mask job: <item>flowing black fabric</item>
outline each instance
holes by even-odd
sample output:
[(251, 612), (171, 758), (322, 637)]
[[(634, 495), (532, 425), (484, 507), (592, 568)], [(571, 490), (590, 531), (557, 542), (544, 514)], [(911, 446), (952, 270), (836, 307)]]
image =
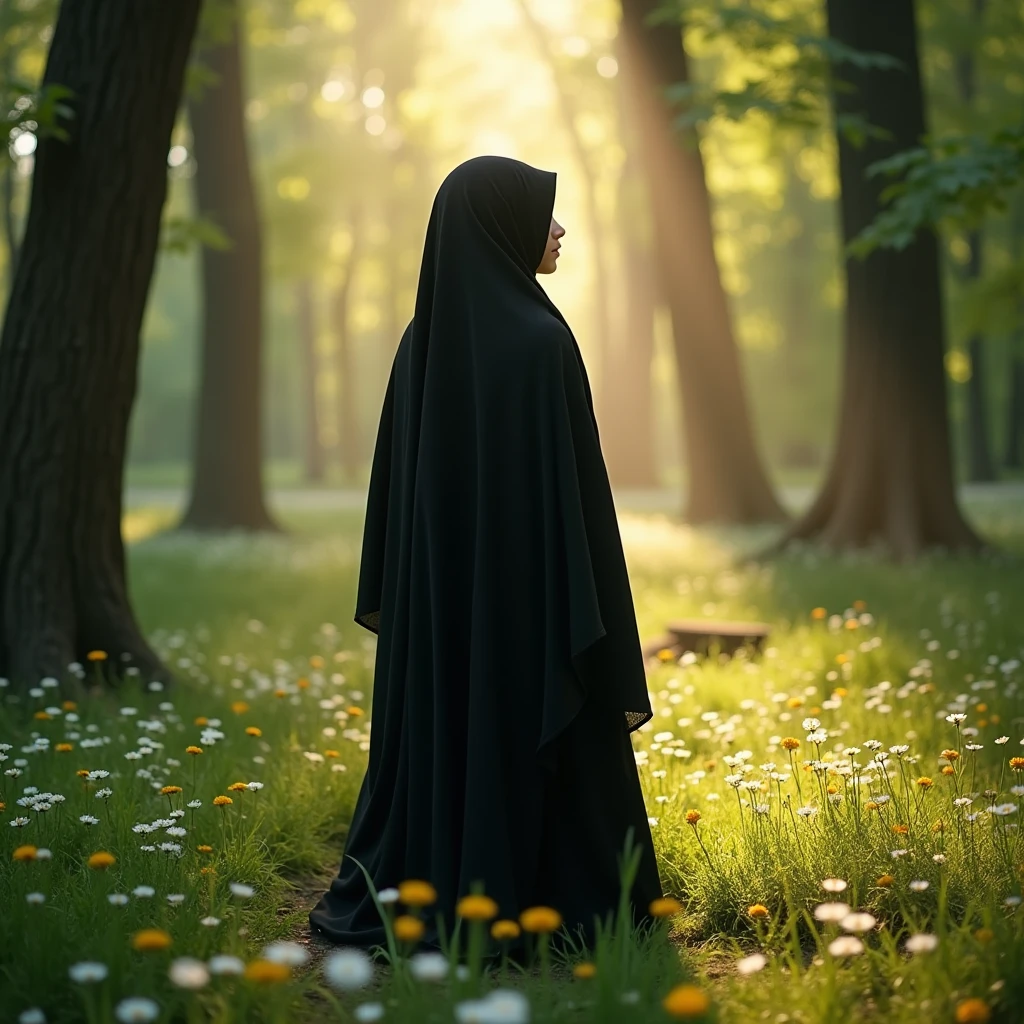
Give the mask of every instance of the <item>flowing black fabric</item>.
[[(437, 907), (451, 928), (455, 903), (479, 879), (507, 918), (544, 899), (590, 937), (595, 913), (603, 918), (618, 902), (617, 860), (630, 825), (644, 852), (632, 896), (640, 920), (661, 889), (629, 733), (652, 717), (628, 576), (584, 364), (571, 330), (534, 275), (546, 248), (556, 175), (504, 157), (478, 157), (455, 168), (437, 192), (428, 225), (414, 314), (397, 350), (384, 400), (369, 486), (355, 620), (378, 635), (368, 768), (358, 797), (340, 873), (309, 916), (314, 929), (335, 942), (366, 946), (384, 942), (384, 932), (355, 857), (368, 869), (378, 890), (409, 878), (427, 879), (439, 890)], [(424, 945), (437, 945), (432, 910)]]

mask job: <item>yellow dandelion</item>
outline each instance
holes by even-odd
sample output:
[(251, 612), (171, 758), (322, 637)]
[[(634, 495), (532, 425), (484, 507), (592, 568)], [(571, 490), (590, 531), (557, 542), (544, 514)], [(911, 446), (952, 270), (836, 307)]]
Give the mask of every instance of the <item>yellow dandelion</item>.
[(958, 1002), (955, 1009), (955, 1019), (958, 1024), (986, 1024), (991, 1018), (991, 1011), (988, 1005), (982, 998), (969, 998)]
[(324, 757), (330, 759), (337, 759), (340, 755), (340, 751), (333, 749), (328, 749), (324, 751)]
[(844, 698), (848, 695), (848, 690), (844, 687), (836, 687), (833, 692), (835, 697)]
[(823, 607), (818, 606), (811, 610), (811, 618), (818, 621), (825, 619), (827, 615), (827, 610)]
[(114, 855), (106, 851), (97, 851), (88, 857), (87, 864), (90, 869), (97, 870), (104, 870), (112, 866), (116, 863), (116, 859)]
[(319, 655), (314, 655), (310, 657), (309, 662), (311, 667), (318, 670), (323, 668), (325, 665), (325, 661), (323, 657)]
[(12, 855), (13, 861), (26, 862), (35, 860), (37, 855), (37, 847), (33, 845), (23, 845), (18, 847), (13, 851)]
[(652, 901), (649, 905), (649, 911), (652, 916), (657, 917), (667, 917), (681, 912), (683, 908), (681, 903), (676, 899), (672, 897), (662, 897)]
[(200, 746), (194, 745), (190, 745), (185, 749), (186, 754), (193, 756), (197, 756), (203, 754), (203, 750)]
[(43, 710), (38, 710), (40, 711), (36, 711), (33, 717), (37, 720), (44, 721), (52, 720), (52, 716), (47, 712)]
[(769, 917), (769, 911), (767, 907), (761, 904), (754, 904), (748, 907), (748, 915), (754, 919), (763, 919)]
[(246, 979), (257, 984), (277, 984), (285, 982), (290, 979), (291, 973), (290, 968), (285, 964), (263, 959), (258, 959), (246, 964), (244, 975)]
[(284, 688), (279, 688), (274, 691), (274, 696), (279, 699), (281, 699), (287, 696), (287, 692)]
[(985, 927), (978, 928), (973, 934), (976, 941), (986, 944), (994, 939), (995, 935), (992, 929)]
[(349, 715), (357, 716), (361, 716), (365, 714), (364, 710), (357, 706), (350, 706), (345, 709)]
[(845, 664), (849, 661), (849, 657), (844, 653), (840, 653), (835, 656), (835, 660), (837, 664)]
[(854, 630), (860, 627), (859, 619), (851, 618), (844, 621), (844, 627), (848, 630)]
[(664, 662), (674, 661), (676, 655), (673, 649), (665, 647), (660, 649), (656, 652), (656, 656), (659, 661)]
[(803, 697), (795, 696), (787, 699), (786, 703), (788, 708), (795, 709), (804, 705), (805, 701)]
[(876, 801), (870, 801), (870, 800), (865, 803), (865, 810), (870, 811), (877, 811), (880, 806)]
[(249, 710), (249, 704), (244, 701), (234, 701), (230, 707), (232, 712), (237, 715), (241, 715), (247, 713)]
[(909, 826), (902, 824), (895, 824), (891, 826), (892, 832), (897, 835), (905, 835), (909, 833)]
[(213, 846), (206, 844), (199, 844), (196, 849), (201, 854), (209, 854), (213, 852)]
[(955, 768), (951, 765), (946, 765), (941, 768), (941, 774), (945, 776), (950, 776), (955, 774)]
[(248, 789), (247, 783), (239, 781), (231, 784), (227, 787), (230, 792), (240, 792)]
[(800, 741), (793, 737), (786, 737), (781, 740), (781, 745), (785, 750), (790, 751), (798, 749), (800, 745)]
[(297, 687), (303, 690), (308, 688), (310, 684), (308, 678), (304, 677), (299, 677), (296, 682)]
[(514, 939), (519, 936), (521, 929), (516, 921), (509, 919), (502, 919), (495, 922), (491, 927), (490, 932), (492, 937), (499, 941)]
[(62, 709), (66, 712), (72, 712), (76, 711), (78, 706), (76, 701), (71, 700), (64, 700), (62, 703)]
[(86, 657), (88, 661), (95, 662), (107, 661), (108, 655), (104, 650), (92, 650), (87, 653)]
[(142, 929), (132, 935), (131, 942), (132, 946), (136, 951), (149, 952), (166, 950), (172, 943), (172, 936), (163, 929), (156, 928)]
[(216, 874), (216, 869), (211, 866), (205, 866), (200, 869), (200, 873), (203, 875), (211, 875)]
[(697, 1018), (706, 1014), (710, 1007), (710, 999), (704, 991), (693, 985), (684, 984), (675, 986), (662, 1000), (662, 1006), (671, 1016), (683, 1019)]
[(400, 941), (413, 942), (418, 941), (423, 935), (425, 928), (424, 923), (418, 918), (411, 915), (400, 915), (395, 918), (393, 926), (395, 935)]
[(863, 599), (858, 599), (853, 601), (852, 606), (855, 610), (861, 612), (867, 609), (867, 604)]
[(889, 888), (894, 884), (895, 878), (890, 874), (883, 874), (876, 879), (876, 886), (882, 888)]
[(593, 962), (585, 961), (575, 965), (572, 972), (574, 977), (578, 979), (588, 979), (593, 978), (596, 974), (596, 966)]
[(694, 826), (698, 823), (702, 816), (700, 811), (695, 809), (689, 809), (684, 816), (687, 823)]
[(74, 748), (73, 744), (68, 742), (62, 742), (55, 745), (55, 751), (60, 753), (71, 752)]
[(437, 896), (436, 890), (429, 882), (417, 879), (408, 879), (399, 884), (399, 899), (408, 906), (427, 906), (436, 902)]
[(258, 738), (262, 736), (262, 731), (259, 727), (253, 726), (248, 726), (245, 730), (246, 735), (251, 737)]
[(916, 785), (924, 789), (930, 788), (934, 785), (932, 778), (923, 776), (916, 779)]
[(82, 778), (86, 778), (90, 775), (90, 770), (85, 768), (76, 770), (76, 776)]
[(468, 920), (478, 920), (483, 921), (490, 920), (496, 917), (499, 909), (495, 900), (488, 896), (481, 894), (469, 894), (460, 899), (455, 910), (459, 916)]
[(546, 933), (553, 932), (559, 928), (562, 922), (561, 914), (557, 910), (544, 906), (536, 906), (525, 909), (519, 916), (520, 923), (524, 931), (534, 933)]
[(233, 799), (225, 795), (219, 795), (214, 798), (212, 802), (214, 806), (221, 807), (227, 806), (233, 804)]
[(1024, 757), (1017, 756), (1009, 758), (1009, 765), (1013, 771), (1017, 772), (1020, 771), (1024, 771)]
[(199, 726), (204, 726), (208, 725), (208, 718), (205, 716), (197, 716), (194, 720), (194, 725)]
[(160, 793), (162, 795), (174, 795), (182, 793), (182, 787), (175, 785), (167, 785), (161, 788)]

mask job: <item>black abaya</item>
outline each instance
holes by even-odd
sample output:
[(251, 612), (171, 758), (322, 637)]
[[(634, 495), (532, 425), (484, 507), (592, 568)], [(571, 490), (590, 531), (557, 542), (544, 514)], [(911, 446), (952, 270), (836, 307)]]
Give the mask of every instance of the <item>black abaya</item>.
[(440, 910), (450, 931), (456, 902), (479, 880), (507, 918), (541, 902), (561, 910), (568, 927), (592, 935), (594, 914), (604, 918), (619, 902), (618, 860), (630, 825), (644, 853), (631, 895), (638, 921), (662, 892), (629, 733), (652, 717), (626, 567), (585, 368), (571, 330), (534, 275), (546, 247), (556, 175), (504, 157), (479, 157), (456, 167), (438, 190), (428, 225), (414, 315), (399, 344), (386, 392), (371, 471), (355, 620), (378, 635), (368, 768), (359, 793), (339, 874), (309, 916), (315, 931), (338, 943), (365, 946), (384, 943), (384, 932), (356, 859), (366, 867), (378, 890), (409, 878), (428, 879), (439, 892), (422, 944), (435, 947), (434, 913)]

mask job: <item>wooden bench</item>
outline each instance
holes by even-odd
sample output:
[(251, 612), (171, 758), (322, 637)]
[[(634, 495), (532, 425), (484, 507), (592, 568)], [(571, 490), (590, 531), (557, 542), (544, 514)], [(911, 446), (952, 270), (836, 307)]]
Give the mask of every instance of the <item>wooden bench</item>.
[(670, 622), (667, 626), (667, 633), (642, 643), (644, 658), (657, 658), (659, 650), (671, 650), (676, 659), (685, 652), (691, 652), (705, 657), (715, 648), (720, 654), (731, 656), (743, 646), (758, 651), (763, 650), (764, 643), (770, 633), (770, 627), (764, 623), (707, 619), (687, 619)]

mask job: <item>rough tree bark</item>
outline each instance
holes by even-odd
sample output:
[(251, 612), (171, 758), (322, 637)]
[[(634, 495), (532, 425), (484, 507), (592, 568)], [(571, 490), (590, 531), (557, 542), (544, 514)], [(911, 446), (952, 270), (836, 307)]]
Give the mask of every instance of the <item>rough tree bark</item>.
[(198, 14), (199, 0), (180, 0), (173, 4), (127, 0), (63, 0), (43, 80), (72, 88), (74, 117), (65, 124), (71, 141), (42, 138), (37, 150), (30, 208), (0, 346), (0, 670), (18, 686), (32, 685), (43, 675), (59, 674), (92, 649), (103, 649), (120, 665), (130, 663), (151, 675), (166, 673), (137, 626), (128, 597), (121, 532), (122, 478), (129, 416), (135, 392), (140, 328), (154, 262), (166, 189), (167, 155), (188, 53)]
[(690, 521), (741, 523), (780, 520), (785, 516), (773, 493), (755, 445), (739, 357), (714, 251), (710, 206), (702, 159), (694, 133), (675, 130), (673, 112), (663, 93), (668, 86), (688, 80), (688, 65), (678, 24), (646, 25), (646, 17), (661, 6), (659, 0), (622, 0), (622, 60), (637, 89), (637, 124), (654, 212), (656, 254), (673, 325), (689, 475), (689, 493), (685, 514)]
[(310, 482), (320, 482), (324, 479), (325, 455), (320, 435), (320, 422), (318, 400), (319, 359), (316, 345), (317, 335), (313, 284), (309, 277), (302, 277), (295, 283), (295, 297), (302, 365), (302, 395), (304, 430), (304, 465), (305, 479)]
[[(975, 549), (981, 543), (958, 508), (952, 469), (944, 365), (944, 328), (938, 250), (934, 232), (924, 231), (904, 250), (878, 249), (864, 260), (846, 259), (847, 297), (844, 319), (844, 364), (840, 419), (836, 445), (824, 487), (808, 512), (782, 539), (816, 539), (831, 547), (858, 547), (879, 543), (898, 559), (910, 559), (929, 546)], [(861, 114), (888, 134), (884, 139), (874, 137), (859, 148), (839, 134), (842, 231), (846, 242), (855, 237), (877, 215), (882, 182), (865, 174), (870, 163), (919, 144), (925, 125), (913, 0), (827, 0), (829, 31), (833, 38), (857, 50), (889, 53), (902, 62), (902, 70), (862, 70), (846, 66), (841, 77), (854, 88), (835, 91), (836, 116)]]
[(237, 0), (224, 0), (233, 10), (229, 37), (202, 50), (199, 57), (216, 78), (188, 106), (196, 162), (195, 195), (199, 214), (214, 221), (227, 235), (231, 248), (220, 250), (205, 246), (201, 250), (203, 323), (198, 403), (193, 440), (193, 473), (190, 499), (181, 527), (202, 530), (232, 529), (267, 530), (277, 528), (265, 506), (262, 478), (262, 264), (261, 229), (250, 170), (245, 132), (243, 71)]

